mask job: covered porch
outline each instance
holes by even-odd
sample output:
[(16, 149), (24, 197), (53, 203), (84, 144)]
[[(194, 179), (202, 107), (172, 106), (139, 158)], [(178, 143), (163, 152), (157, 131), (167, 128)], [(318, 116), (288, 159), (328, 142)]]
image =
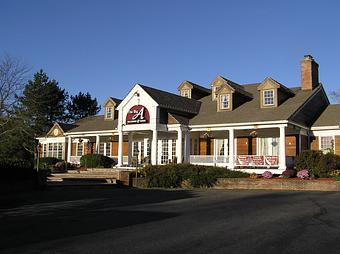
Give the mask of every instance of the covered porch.
[(200, 165), (222, 166), (232, 170), (237, 169), (252, 172), (261, 173), (267, 170), (280, 173), (288, 167), (293, 166), (295, 156), (303, 149), (307, 149), (307, 132), (296, 126), (284, 124), (278, 125), (260, 125), (246, 126), (203, 128), (192, 128), (190, 138), (191, 142), (190, 163)]

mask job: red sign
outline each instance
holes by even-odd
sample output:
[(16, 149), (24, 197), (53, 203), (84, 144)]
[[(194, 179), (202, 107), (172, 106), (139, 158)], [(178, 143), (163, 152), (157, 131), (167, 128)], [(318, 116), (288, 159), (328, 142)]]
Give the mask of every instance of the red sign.
[(150, 116), (148, 111), (147, 108), (141, 105), (134, 105), (128, 112), (126, 118), (126, 124), (138, 124), (149, 123), (150, 121)]
[(278, 156), (266, 156), (266, 163), (269, 165), (278, 165)]

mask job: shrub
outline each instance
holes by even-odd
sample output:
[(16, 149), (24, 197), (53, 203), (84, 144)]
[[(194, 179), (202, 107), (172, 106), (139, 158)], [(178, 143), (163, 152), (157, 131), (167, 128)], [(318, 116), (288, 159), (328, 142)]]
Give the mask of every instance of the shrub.
[(282, 177), (285, 178), (291, 178), (296, 176), (296, 171), (293, 169), (286, 169), (286, 170), (282, 172)]
[(303, 179), (305, 179), (309, 177), (309, 171), (305, 169), (303, 170), (302, 170), (297, 173), (297, 177)]
[[(50, 169), (48, 170), (53, 171), (53, 169), (56, 163), (60, 162), (63, 160), (52, 157), (41, 157), (43, 158), (39, 158), (39, 169)], [(34, 167), (36, 167), (36, 161), (33, 163), (35, 163)]]
[(114, 164), (115, 166), (115, 162), (112, 158), (99, 154), (90, 154), (86, 155), (83, 155), (80, 159), (80, 164), (82, 167), (93, 168), (111, 168)]
[(19, 159), (1, 159), (0, 162), (0, 175), (1, 175), (0, 179), (5, 180), (25, 180), (32, 179), (36, 178), (37, 174), (37, 172), (32, 161), (23, 160)]
[(58, 162), (54, 165), (52, 169), (52, 173), (62, 173), (66, 172), (68, 167), (66, 166), (69, 164), (64, 161), (60, 161)]
[(273, 174), (269, 171), (265, 171), (262, 175), (263, 178), (269, 179), (273, 177)]
[(330, 153), (324, 154), (320, 151), (302, 151), (296, 158), (296, 160), (295, 164), (298, 172), (299, 171), (304, 169), (308, 169), (311, 176), (322, 177), (328, 177), (332, 171), (340, 168), (340, 156), (333, 153)]
[(211, 187), (216, 182), (217, 178), (221, 178), (246, 177), (250, 175), (239, 171), (231, 171), (224, 168), (218, 167), (201, 166), (188, 164), (170, 164), (166, 165), (155, 166), (149, 165), (143, 168), (142, 171), (146, 179), (148, 187), (162, 187), (169, 188), (184, 187), (188, 188), (195, 187)]
[(318, 171), (319, 170), (317, 170), (320, 159), (323, 155), (324, 154), (320, 151), (304, 150), (297, 156), (295, 160), (295, 164), (297, 171), (302, 171), (300, 170), (308, 169), (310, 175), (315, 176), (317, 175)]

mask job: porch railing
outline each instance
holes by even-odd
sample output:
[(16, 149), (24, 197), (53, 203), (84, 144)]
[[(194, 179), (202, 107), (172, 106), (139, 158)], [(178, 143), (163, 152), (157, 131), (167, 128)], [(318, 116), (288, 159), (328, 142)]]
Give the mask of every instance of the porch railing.
[(235, 166), (244, 166), (261, 167), (261, 166), (265, 167), (278, 166), (279, 164), (279, 157), (277, 156), (272, 156), (252, 155), (237, 155), (236, 157), (235, 155), (235, 160), (234, 162)]
[(201, 165), (208, 164), (225, 164), (229, 162), (229, 157), (227, 156), (223, 156), (205, 155), (190, 155), (190, 163), (195, 164), (203, 164)]
[[(234, 158), (234, 165), (238, 167), (250, 166), (251, 167), (275, 167), (279, 165), (279, 157), (277, 156), (273, 156), (251, 155), (236, 155)], [(224, 156), (204, 155), (190, 155), (190, 163), (194, 164), (203, 165), (210, 165), (221, 164), (225, 165), (229, 163), (229, 156)]]

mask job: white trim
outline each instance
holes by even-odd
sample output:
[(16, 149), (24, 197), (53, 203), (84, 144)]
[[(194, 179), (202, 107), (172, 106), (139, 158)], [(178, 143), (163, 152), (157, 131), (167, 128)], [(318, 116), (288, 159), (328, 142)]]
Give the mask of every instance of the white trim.
[(114, 130), (97, 131), (92, 131), (76, 132), (69, 132), (65, 133), (65, 136), (84, 135), (82, 136), (91, 136), (91, 134), (99, 134), (97, 135), (104, 134), (112, 134), (110, 135), (118, 134), (118, 130), (116, 129), (112, 129)]
[(317, 130), (340, 130), (340, 125), (336, 125), (334, 126), (325, 126), (315, 127), (311, 127), (311, 129), (312, 131)]
[(275, 124), (280, 124), (287, 123), (290, 121), (286, 120), (280, 120), (276, 121), (271, 121), (253, 122), (235, 123), (216, 124), (211, 124), (193, 125), (189, 125), (190, 128), (201, 128), (201, 127), (205, 128), (222, 127), (231, 127), (236, 126), (253, 125), (258, 125)]
[[(266, 90), (262, 90), (262, 106), (265, 107), (270, 106), (274, 106), (275, 104), (275, 89), (264, 89)], [(272, 92), (272, 97), (272, 99), (273, 103), (267, 104), (265, 102), (266, 97), (265, 96), (265, 92)], [(267, 97), (267, 98), (271, 98), (271, 97)]]

